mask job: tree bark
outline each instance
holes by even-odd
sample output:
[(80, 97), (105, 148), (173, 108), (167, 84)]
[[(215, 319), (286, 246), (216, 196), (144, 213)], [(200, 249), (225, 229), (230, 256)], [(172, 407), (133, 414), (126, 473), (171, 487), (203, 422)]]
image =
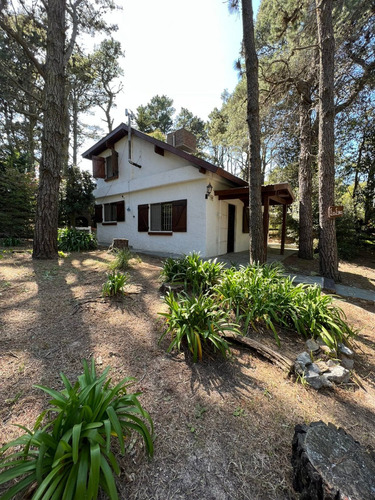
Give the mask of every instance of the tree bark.
[(47, 35), (46, 59), (44, 68), (45, 82), (43, 98), (43, 122), (42, 151), (39, 175), (39, 183), (33, 249), (33, 258), (40, 259), (52, 259), (58, 257), (57, 243), (59, 188), (66, 151), (65, 144), (67, 140), (66, 101), (66, 64), (64, 60), (65, 40), (65, 24), (66, 0), (49, 0), (47, 8), (48, 27)]
[(261, 188), (262, 172), (261, 166), (260, 143), (259, 95), (258, 70), (258, 60), (255, 47), (253, 15), (252, 0), (242, 0), (243, 39), (245, 51), (245, 60), (247, 84), (247, 120), (249, 132), (250, 142), (249, 183), (249, 243), (250, 263), (258, 262), (263, 263), (265, 260), (265, 254), (263, 244), (263, 233), (262, 210)]
[(329, 219), (329, 207), (334, 205), (335, 187), (334, 142), (334, 120), (335, 116), (334, 97), (334, 63), (335, 47), (332, 18), (333, 0), (321, 0), (317, 7), (317, 16), (318, 38), (320, 53), (319, 68), (320, 72), (319, 81), (319, 95), (320, 99), (319, 114), (319, 152), (318, 156), (319, 176), (319, 218), (320, 232), (319, 239), (320, 273), (325, 277), (339, 281), (335, 219)]
[(313, 234), (312, 211), (312, 175), (311, 166), (312, 150), (311, 111), (312, 100), (311, 97), (311, 86), (309, 82), (301, 81), (297, 83), (297, 90), (300, 96), (299, 109), (300, 148), (299, 163), (299, 251), (298, 256), (303, 259), (313, 259)]

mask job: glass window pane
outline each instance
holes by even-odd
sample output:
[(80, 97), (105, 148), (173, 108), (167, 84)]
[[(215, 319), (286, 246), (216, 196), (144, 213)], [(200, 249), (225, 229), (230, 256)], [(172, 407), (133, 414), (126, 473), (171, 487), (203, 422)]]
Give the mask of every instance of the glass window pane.
[(158, 204), (152, 204), (151, 207), (151, 213), (150, 215), (151, 219), (150, 223), (151, 221), (150, 227), (151, 225), (151, 231), (160, 231), (162, 230), (161, 223), (161, 205), (160, 203)]

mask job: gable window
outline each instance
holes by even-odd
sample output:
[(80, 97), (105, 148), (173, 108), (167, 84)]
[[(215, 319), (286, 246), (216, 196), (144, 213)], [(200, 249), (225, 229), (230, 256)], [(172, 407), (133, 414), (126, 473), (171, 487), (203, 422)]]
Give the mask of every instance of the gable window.
[(93, 178), (101, 178), (105, 180), (105, 181), (117, 179), (119, 174), (118, 173), (118, 154), (113, 148), (111, 153), (108, 157), (94, 156), (92, 157), (93, 167)]
[(138, 205), (138, 232), (147, 232), (151, 235), (156, 234), (165, 234), (170, 235), (175, 232), (187, 232), (187, 199), (183, 200), (178, 200), (170, 202), (165, 202), (153, 204)]

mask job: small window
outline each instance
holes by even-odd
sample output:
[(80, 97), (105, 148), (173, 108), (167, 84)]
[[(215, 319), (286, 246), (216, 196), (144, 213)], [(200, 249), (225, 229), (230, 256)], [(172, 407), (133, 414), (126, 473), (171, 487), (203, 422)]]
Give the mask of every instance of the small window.
[(151, 204), (150, 209), (151, 207), (150, 214), (150, 225), (151, 231), (164, 231), (168, 232), (172, 231), (172, 203), (168, 202), (170, 203), (165, 203)]
[(117, 204), (115, 203), (111, 203), (107, 204), (104, 204), (104, 221), (108, 222), (109, 221), (117, 221)]
[(123, 199), (122, 201), (111, 203), (104, 204), (104, 217), (103, 222), (121, 222), (125, 221), (125, 205)]

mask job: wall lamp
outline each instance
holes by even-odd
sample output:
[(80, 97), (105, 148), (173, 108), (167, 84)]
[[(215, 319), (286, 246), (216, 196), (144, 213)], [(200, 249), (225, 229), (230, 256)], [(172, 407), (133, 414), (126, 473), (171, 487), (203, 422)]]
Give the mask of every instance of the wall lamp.
[(213, 188), (213, 187), (210, 183), (206, 186), (206, 190), (205, 199), (208, 199), (212, 192)]

